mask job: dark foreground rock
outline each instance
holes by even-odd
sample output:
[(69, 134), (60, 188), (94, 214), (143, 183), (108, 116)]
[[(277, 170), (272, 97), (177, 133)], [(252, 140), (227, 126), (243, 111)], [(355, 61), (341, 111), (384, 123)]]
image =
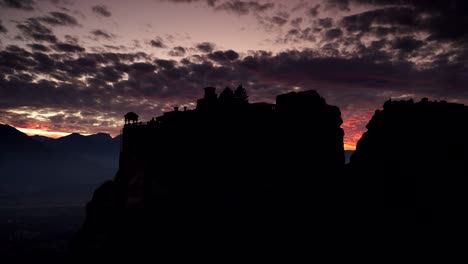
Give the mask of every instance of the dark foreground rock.
[(340, 188), (339, 179), (344, 167), (343, 135), (341, 114), (338, 108), (327, 104), (315, 91), (309, 91), (279, 95), (275, 104), (260, 103), (250, 104), (244, 89), (240, 87), (234, 92), (227, 89), (218, 97), (214, 88), (205, 88), (205, 97), (199, 100), (195, 110), (176, 109), (146, 123), (139, 123), (137, 114), (129, 113), (123, 131), (119, 170), (114, 180), (101, 186), (87, 206), (87, 218), (74, 243), (75, 254), (82, 258), (156, 255), (161, 258), (168, 257), (193, 259), (197, 256), (203, 259), (220, 255), (224, 261), (249, 256), (274, 255), (288, 248), (301, 253), (308, 248), (325, 249), (337, 243), (346, 225), (341, 223), (344, 203), (339, 198)]

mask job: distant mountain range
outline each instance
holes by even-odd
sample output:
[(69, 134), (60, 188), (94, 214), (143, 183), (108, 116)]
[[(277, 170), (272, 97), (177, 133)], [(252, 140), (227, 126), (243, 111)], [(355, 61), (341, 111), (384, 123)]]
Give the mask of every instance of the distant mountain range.
[(88, 200), (96, 186), (113, 177), (117, 169), (120, 143), (120, 137), (113, 138), (108, 134), (101, 133), (85, 136), (76, 133), (56, 139), (40, 136), (29, 136), (10, 126), (0, 124), (0, 206), (30, 206), (83, 204)]

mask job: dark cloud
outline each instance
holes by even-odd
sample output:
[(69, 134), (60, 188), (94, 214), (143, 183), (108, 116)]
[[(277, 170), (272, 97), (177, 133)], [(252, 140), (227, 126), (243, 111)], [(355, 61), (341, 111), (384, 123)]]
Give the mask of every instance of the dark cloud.
[(164, 43), (163, 39), (160, 37), (156, 37), (156, 39), (150, 41), (149, 43), (152, 47), (159, 48), (165, 48), (167, 47)]
[(62, 52), (76, 53), (77, 52), (83, 52), (86, 50), (82, 47), (77, 45), (65, 43), (58, 43), (54, 45), (53, 44), (52, 48), (57, 51)]
[(263, 12), (268, 10), (274, 8), (274, 4), (272, 3), (260, 3), (253, 1), (230, 0), (215, 6), (215, 10), (222, 10), (226, 11), (231, 12), (238, 15), (244, 15), (248, 14), (252, 12), (256, 13), (257, 12)]
[(67, 43), (76, 44), (78, 44), (78, 38), (77, 36), (65, 35), (64, 37)]
[(343, 11), (350, 11), (350, 1), (348, 0), (326, 0), (326, 7), (327, 9), (336, 8)]
[(341, 23), (348, 31), (353, 32), (364, 32), (362, 33), (370, 32), (371, 28), (375, 25), (397, 26), (401, 27), (401, 30), (417, 30), (419, 21), (417, 16), (412, 8), (406, 7), (390, 7), (388, 8), (372, 10), (357, 14), (349, 16), (344, 17)]
[(92, 11), (96, 14), (105, 17), (110, 17), (112, 15), (111, 13), (105, 5), (97, 5), (92, 7)]
[(42, 41), (54, 43), (58, 40), (57, 39), (56, 37), (53, 33), (51, 29), (43, 25), (35, 18), (30, 18), (25, 21), (17, 24), (17, 27), (23, 35), (25, 37), (28, 39), (31, 39), (42, 42)]
[(108, 66), (104, 67), (98, 72), (97, 77), (106, 82), (116, 82), (120, 80), (122, 76), (123, 72), (117, 70), (115, 67), (111, 66)]
[[(176, 3), (189, 3), (203, 1), (201, 0), (162, 0), (164, 1), (168, 1)], [(213, 1), (213, 2), (217, 2), (215, 1), (217, 0)]]
[(304, 29), (299, 29), (295, 28), (288, 31), (284, 37), (277, 40), (278, 43), (291, 43), (289, 42), (295, 43), (304, 41), (311, 42), (315, 41), (316, 39), (313, 32), (312, 28), (308, 27)]
[(31, 47), (32, 51), (47, 52), (51, 51), (50, 50), (49, 48), (44, 45), (36, 43), (32, 43), (34, 44), (28, 44), (29, 47)]
[(156, 68), (153, 64), (149, 63), (135, 63), (131, 65), (130, 66), (130, 70), (137, 71), (135, 72), (145, 73), (154, 72)]
[(5, 49), (6, 51), (15, 53), (20, 54), (23, 56), (30, 56), (31, 54), (27, 51), (26, 50), (15, 45), (8, 45)]
[(94, 37), (94, 39), (102, 39), (111, 40), (115, 38), (116, 36), (114, 34), (101, 29), (95, 29), (97, 30), (93, 30), (90, 32)]
[(292, 26), (296, 28), (300, 26), (300, 25), (303, 21), (303, 18), (302, 17), (298, 17), (294, 19), (290, 22)]
[(52, 30), (49, 28), (41, 24), (37, 19), (33, 18), (30, 18), (23, 22), (24, 23), (19, 23), (17, 26), (18, 29), (23, 32), (23, 34), (27, 35), (31, 35), (35, 33), (40, 34), (51, 34)]
[(15, 46), (8, 46), (6, 50), (0, 52), (0, 69), (1, 75), (8, 74), (12, 74), (15, 72), (12, 70), (20, 71), (24, 71), (29, 69), (35, 65), (35, 61), (31, 58), (31, 54), (23, 49)]
[(215, 44), (213, 43), (208, 42), (204, 42), (196, 45), (196, 48), (200, 51), (205, 53), (209, 53), (213, 51), (215, 47)]
[(209, 58), (214, 61), (219, 62), (224, 62), (233, 61), (239, 58), (239, 54), (236, 52), (232, 50), (229, 50), (225, 51), (216, 51), (212, 53), (208, 54), (208, 58)]
[(33, 40), (42, 42), (42, 41), (46, 42), (53, 43), (57, 42), (57, 39), (55, 35), (49, 34), (32, 34), (31, 37)]
[(273, 9), (276, 4), (268, 2), (266, 3), (261, 3), (257, 1), (228, 0), (220, 1), (222, 0), (160, 0), (163, 1), (168, 1), (176, 3), (196, 3), (201, 2), (205, 3), (210, 7), (211, 7), (216, 11), (225, 11), (233, 13), (239, 15), (245, 15), (251, 13), (257, 13), (262, 12)]
[(424, 41), (418, 40), (412, 37), (406, 36), (408, 37), (397, 37), (392, 43), (392, 48), (395, 49), (400, 50), (403, 52), (411, 52), (417, 49), (418, 49), (424, 45)]
[(329, 0), (329, 4), (349, 7), (353, 5), (359, 5), (363, 4), (376, 6), (376, 9), (343, 18), (343, 24), (349, 31), (360, 31), (364, 33), (373, 27), (384, 25), (396, 27), (399, 32), (408, 34), (417, 32), (429, 34), (429, 40), (447, 41), (452, 41), (465, 44), (468, 40), (468, 33), (465, 29), (468, 25), (468, 18), (465, 11), (468, 10), (468, 2), (463, 0), (441, 0), (425, 1), (413, 0), (409, 1), (391, 0)]
[(342, 30), (338, 28), (333, 28), (335, 29), (330, 29), (325, 32), (324, 36), (326, 40), (333, 40), (337, 38), (339, 38), (343, 36), (343, 32)]
[(32, 0), (4, 0), (0, 2), (0, 5), (8, 8), (12, 8), (19, 9), (29, 11), (35, 10), (34, 9), (35, 2)]
[(106, 48), (112, 50), (119, 50), (122, 48), (117, 46), (111, 45), (102, 45)]
[(309, 8), (308, 12), (307, 12), (309, 16), (314, 17), (316, 17), (318, 15), (320, 7), (322, 6), (318, 4), (313, 7)]
[(53, 59), (48, 55), (44, 53), (40, 52), (35, 52), (32, 56), (35, 60), (38, 63), (35, 66), (34, 70), (41, 73), (48, 73), (51, 71), (53, 71), (56, 64), (55, 60)]
[[(360, 46), (359, 51), (360, 56), (325, 56), (321, 50), (291, 50), (274, 54), (266, 51), (250, 52), (246, 57), (240, 57), (236, 51), (217, 51), (203, 55), (191, 56), (180, 61), (152, 58), (144, 53), (92, 53), (80, 52), (71, 54), (63, 53), (56, 54), (37, 52), (31, 53), (19, 47), (11, 46), (0, 52), (0, 76), (9, 76), (0, 80), (0, 111), (21, 107), (34, 110), (43, 109), (58, 109), (65, 113), (86, 112), (91, 114), (85, 120), (77, 119), (77, 126), (90, 127), (86, 122), (103, 122), (93, 118), (92, 112), (113, 125), (120, 120), (123, 113), (137, 110), (144, 120), (165, 111), (162, 107), (169, 102), (174, 105), (192, 102), (201, 95), (203, 86), (210, 85), (221, 87), (236, 85), (240, 81), (247, 83), (250, 95), (253, 101), (265, 100), (270, 101), (279, 93), (290, 91), (292, 87), (315, 88), (331, 102), (336, 103), (341, 107), (346, 118), (355, 118), (363, 125), (367, 122), (366, 115), (360, 119), (350, 112), (362, 115), (362, 111), (372, 111), (391, 95), (418, 94), (431, 97), (467, 99), (468, 72), (465, 65), (441, 57), (439, 61), (431, 67), (421, 68), (408, 61), (376, 56), (378, 51), (390, 43), (384, 40)], [(45, 80), (36, 78), (45, 74), (51, 79)], [(358, 102), (362, 108), (356, 109)]]
[(175, 67), (176, 63), (174, 60), (168, 60), (159, 59), (155, 60), (155, 62), (158, 66), (164, 69), (173, 69)]
[(281, 27), (287, 23), (289, 19), (289, 15), (290, 14), (282, 12), (284, 13), (279, 13), (276, 15), (271, 17), (270, 21), (274, 24)]
[(331, 18), (324, 18), (322, 19), (318, 19), (317, 22), (321, 27), (325, 28), (329, 28), (333, 26), (333, 19)]
[(7, 33), (8, 31), (3, 25), (1, 19), (0, 21), (0, 33)]
[[(444, 69), (455, 66), (444, 65), (439, 68), (421, 70), (407, 62), (394, 62), (376, 63), (372, 57), (353, 58), (323, 57), (311, 50), (282, 52), (275, 55), (260, 51), (241, 59), (235, 51), (218, 51), (210, 54), (208, 59), (223, 63), (216, 66), (206, 60), (196, 63), (186, 62), (178, 65), (175, 61), (158, 59), (153, 62), (135, 62), (123, 65), (121, 61), (125, 54), (95, 54), (81, 53), (78, 59), (62, 59), (42, 53), (36, 53), (32, 55), (19, 48), (11, 47), (8, 52), (3, 50), (0, 62), (7, 67), (11, 67), (17, 70), (38, 69), (46, 69), (50, 72), (63, 72), (67, 74), (61, 77), (69, 83), (75, 83), (78, 87), (86, 86), (86, 82), (81, 84), (76, 78), (85, 75), (92, 77), (91, 85), (101, 86), (113, 81), (117, 87), (127, 87), (125, 91), (131, 97), (148, 96), (164, 92), (158, 88), (155, 92), (152, 87), (162, 87), (167, 86), (177, 91), (172, 91), (175, 98), (186, 98), (186, 91), (179, 87), (196, 88), (203, 87), (207, 82), (225, 85), (232, 80), (241, 80), (252, 83), (252, 90), (256, 87), (269, 87), (274, 88), (277, 83), (285, 87), (298, 86), (311, 88), (316, 87), (331, 89), (342, 87), (366, 89), (377, 92), (386, 90), (397, 91), (404, 93), (418, 91), (424, 94), (437, 92), (446, 96), (458, 96), (468, 82), (467, 72), (458, 75), (448, 83), (444, 81), (451, 76)], [(94, 96), (100, 91), (89, 88), (90, 96)], [(124, 72), (129, 74), (129, 80), (120, 80)], [(126, 55), (130, 60), (136, 59), (139, 55)], [(269, 94), (274, 94), (280, 91), (270, 90)], [(27, 88), (38, 84), (29, 83)], [(54, 86), (65, 84), (54, 84)]]
[(50, 11), (49, 16), (45, 16), (36, 18), (38, 20), (53, 26), (77, 26), (78, 22), (76, 18), (65, 13), (59, 12), (51, 12)]
[(178, 47), (174, 47), (168, 54), (171, 56), (184, 56), (186, 52), (185, 48), (184, 48), (180, 46), (176, 46)]

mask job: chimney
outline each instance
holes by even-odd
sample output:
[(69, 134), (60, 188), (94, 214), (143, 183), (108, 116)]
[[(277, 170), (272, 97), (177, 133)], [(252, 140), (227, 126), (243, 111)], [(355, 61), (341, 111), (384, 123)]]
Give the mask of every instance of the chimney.
[(184, 112), (187, 111), (187, 106), (184, 106)]
[(178, 112), (179, 108), (180, 107), (175, 106), (177, 107), (174, 107), (174, 111), (177, 112)]

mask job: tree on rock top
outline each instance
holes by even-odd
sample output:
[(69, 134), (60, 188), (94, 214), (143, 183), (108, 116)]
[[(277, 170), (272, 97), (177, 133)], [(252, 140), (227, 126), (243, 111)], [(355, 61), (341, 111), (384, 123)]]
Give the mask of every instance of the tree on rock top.
[(242, 85), (239, 85), (234, 92), (234, 97), (237, 102), (241, 104), (247, 104), (248, 102), (248, 97), (247, 92), (243, 87)]

